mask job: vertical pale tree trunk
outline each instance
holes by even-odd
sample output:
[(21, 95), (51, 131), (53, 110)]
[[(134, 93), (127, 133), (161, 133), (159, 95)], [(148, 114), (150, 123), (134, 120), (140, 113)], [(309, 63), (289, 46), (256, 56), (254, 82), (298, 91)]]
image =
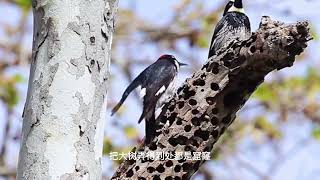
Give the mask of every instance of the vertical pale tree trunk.
[(95, 0), (91, 1), (83, 0), (33, 0), (34, 20), (33, 57), (30, 73), (27, 102), (24, 109), (23, 130), (23, 135), (20, 153), (17, 179), (35, 179), (39, 180), (56, 179), (101, 179), (101, 162), (103, 139), (103, 133), (106, 110), (106, 94), (112, 37), (114, 26), (114, 19), (117, 8), (117, 0)]

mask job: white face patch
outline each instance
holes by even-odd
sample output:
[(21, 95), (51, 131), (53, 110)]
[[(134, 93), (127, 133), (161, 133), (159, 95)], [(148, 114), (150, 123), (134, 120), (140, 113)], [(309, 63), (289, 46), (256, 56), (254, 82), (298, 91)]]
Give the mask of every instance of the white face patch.
[(233, 6), (227, 11), (230, 12), (237, 12), (245, 14), (244, 8), (237, 8), (234, 6)]
[(179, 71), (179, 68), (180, 66), (177, 60), (174, 60), (175, 68), (176, 66), (177, 71)]
[(164, 103), (161, 107), (156, 109), (155, 114), (155, 118), (159, 118), (158, 117), (162, 111), (162, 107), (163, 108), (165, 104)]
[[(142, 100), (146, 94), (146, 88), (142, 88), (140, 91), (140, 94), (139, 95)], [(140, 88), (142, 87), (140, 86), (139, 86)]]
[(230, 0), (230, 2), (235, 2), (235, 0)]
[(158, 91), (155, 95), (156, 96), (157, 96), (162, 93), (166, 90), (166, 87), (163, 85)]

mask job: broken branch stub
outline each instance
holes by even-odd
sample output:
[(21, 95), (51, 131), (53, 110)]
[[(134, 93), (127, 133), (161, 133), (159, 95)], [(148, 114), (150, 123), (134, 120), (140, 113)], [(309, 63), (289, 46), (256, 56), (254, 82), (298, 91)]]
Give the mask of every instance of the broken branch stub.
[[(192, 77), (187, 79), (185, 83), (179, 88), (176, 94), (166, 105), (162, 113), (157, 119), (158, 123), (157, 137), (148, 145), (142, 144), (132, 151), (149, 153), (162, 152), (170, 153), (174, 156), (179, 152), (211, 152), (214, 144), (225, 131), (235, 118), (237, 112), (244, 104), (259, 85), (264, 81), (264, 77), (270, 72), (274, 70), (292, 66), (296, 55), (300, 55), (307, 46), (307, 42), (311, 39), (309, 31), (308, 22), (305, 21), (287, 25), (280, 22), (271, 20), (269, 17), (263, 17), (258, 30), (252, 34), (251, 38), (245, 41), (235, 41), (231, 43), (223, 50), (208, 60), (201, 69), (194, 73)], [(145, 159), (127, 160), (122, 163), (114, 175), (112, 179), (122, 179), (126, 178), (143, 180), (146, 179), (189, 179), (198, 169), (204, 160), (177, 159), (175, 158), (163, 160)]]

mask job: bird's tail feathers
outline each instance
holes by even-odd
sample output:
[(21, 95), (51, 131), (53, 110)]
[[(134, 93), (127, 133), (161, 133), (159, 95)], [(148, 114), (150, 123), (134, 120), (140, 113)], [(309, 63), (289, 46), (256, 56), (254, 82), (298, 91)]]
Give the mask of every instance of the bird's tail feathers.
[(149, 113), (151, 113), (149, 117), (146, 117), (146, 122), (145, 137), (146, 135), (145, 139), (145, 143), (148, 144), (150, 143), (155, 136), (156, 131), (155, 114), (154, 110)]
[(144, 112), (146, 111), (143, 111), (138, 121), (139, 125), (144, 118), (146, 113)]
[(119, 109), (123, 103), (125, 99), (122, 98), (120, 102), (111, 110), (111, 116), (113, 116)]
[(121, 99), (119, 103), (113, 108), (111, 112), (111, 116), (113, 116), (118, 110), (121, 106), (128, 96), (134, 89), (138, 87), (140, 82), (137, 79), (137, 77), (127, 88), (123, 94)]

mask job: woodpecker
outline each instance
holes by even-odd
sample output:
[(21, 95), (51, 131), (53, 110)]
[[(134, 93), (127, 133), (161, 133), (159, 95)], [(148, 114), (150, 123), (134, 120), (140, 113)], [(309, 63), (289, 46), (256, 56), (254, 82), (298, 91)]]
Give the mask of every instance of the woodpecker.
[[(234, 0), (234, 2), (231, 7), (227, 10), (227, 12), (218, 23), (215, 28), (212, 38), (210, 46), (208, 58), (212, 57), (219, 49), (227, 45), (233, 40), (238, 38), (238, 40), (245, 40), (249, 38), (251, 34), (250, 21), (243, 8), (242, 0)], [(228, 6), (227, 4), (226, 9)]]
[(177, 74), (181, 66), (188, 65), (180, 62), (172, 55), (165, 54), (159, 57), (158, 60), (149, 66), (135, 78), (132, 82), (126, 89), (117, 105), (113, 108), (111, 112), (111, 117), (118, 110), (132, 91), (140, 86), (140, 96), (143, 100), (143, 110), (138, 122), (139, 124), (145, 118), (146, 124), (145, 130), (146, 136), (145, 142), (148, 144), (151, 141), (155, 134), (155, 108), (158, 100), (162, 96), (173, 81)]

